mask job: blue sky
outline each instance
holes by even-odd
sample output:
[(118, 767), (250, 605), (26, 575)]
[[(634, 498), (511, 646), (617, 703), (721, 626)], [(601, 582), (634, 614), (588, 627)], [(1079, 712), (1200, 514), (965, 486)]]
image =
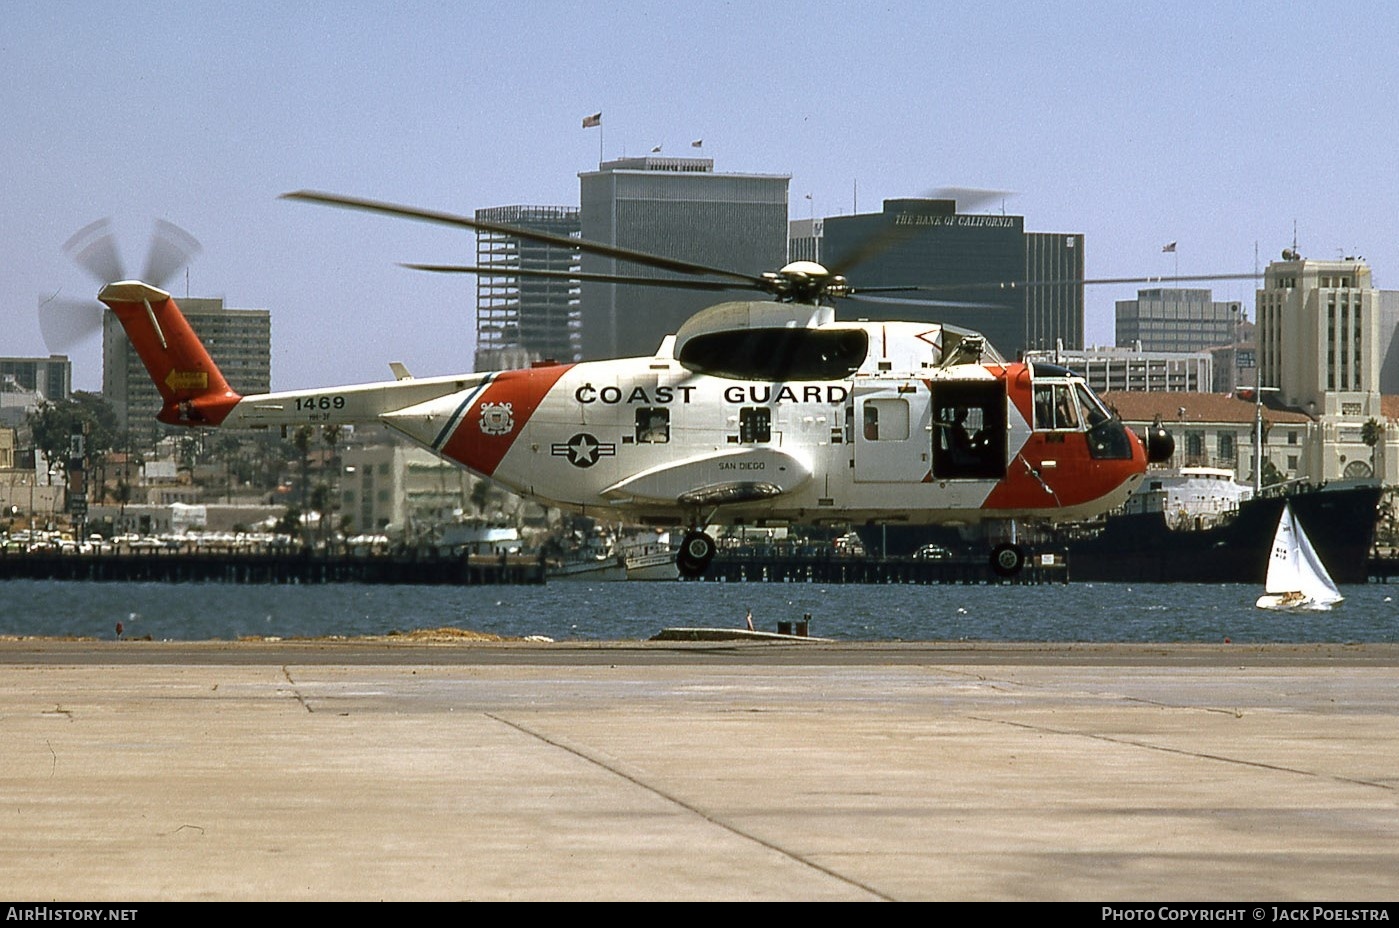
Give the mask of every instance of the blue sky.
[[(578, 175), (605, 159), (650, 151), (687, 155), (697, 137), (720, 171), (790, 174), (792, 217), (876, 211), (881, 201), (954, 185), (1016, 191), (1004, 204), (1033, 230), (1085, 233), (1088, 276), (1252, 271), (1296, 239), (1304, 256), (1364, 255), (1382, 288), (1399, 281), (1399, 72), (1399, 16), (1388, 4), (1162, 3), (1144, 11), (1119, 3), (530, 2), (141, 3), (8, 0), (0, 33), (0, 313), (0, 355), (46, 354), (35, 316), (40, 296), (88, 297), (97, 287), (61, 253), (63, 241), (94, 218), (113, 217), (131, 274), (140, 269), (151, 220), (162, 217), (190, 231), (204, 246), (189, 272), (189, 293), (272, 310), (274, 388), (385, 379), (395, 359), (422, 376), (468, 370), (473, 347), (474, 281), (405, 270), (395, 262), (472, 260), (471, 234), (278, 200), (283, 192), (309, 187), (460, 212), (506, 204), (577, 204)], [(1089, 341), (1111, 342), (1113, 301), (1133, 296), (1135, 287), (1101, 287), (1087, 293)], [(97, 340), (73, 353), (78, 388), (100, 386)], [(1216, 298), (1253, 301), (1251, 283), (1216, 285)], [(603, 130), (580, 128), (583, 115), (603, 111)]]

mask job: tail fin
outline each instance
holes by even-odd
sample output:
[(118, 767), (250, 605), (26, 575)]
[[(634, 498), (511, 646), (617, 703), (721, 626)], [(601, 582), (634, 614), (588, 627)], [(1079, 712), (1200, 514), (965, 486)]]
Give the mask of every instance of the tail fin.
[(170, 295), (156, 287), (137, 281), (122, 281), (104, 286), (98, 298), (110, 307), (121, 323), (162, 397), (164, 406), (156, 418), (168, 424), (194, 426), (218, 426), (242, 397), (232, 390)]

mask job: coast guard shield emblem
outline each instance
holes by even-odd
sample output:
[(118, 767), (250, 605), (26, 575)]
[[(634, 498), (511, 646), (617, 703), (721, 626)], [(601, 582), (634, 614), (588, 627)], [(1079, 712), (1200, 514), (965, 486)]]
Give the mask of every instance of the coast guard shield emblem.
[(514, 427), (511, 403), (483, 403), (480, 408), (480, 430), (487, 435), (504, 435), (510, 433)]

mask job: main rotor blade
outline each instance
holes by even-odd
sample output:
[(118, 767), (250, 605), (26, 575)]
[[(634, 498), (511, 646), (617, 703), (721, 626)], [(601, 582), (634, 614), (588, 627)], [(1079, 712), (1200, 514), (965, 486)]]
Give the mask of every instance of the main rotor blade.
[(102, 285), (125, 279), (126, 274), (116, 246), (109, 219), (103, 217), (78, 230), (63, 246), (64, 252)]
[(911, 288), (924, 292), (939, 292), (976, 289), (1014, 290), (1069, 285), (1163, 284), (1213, 281), (1259, 279), (1264, 276), (1260, 273), (1132, 277), (1000, 282), (991, 282), (933, 285), (917, 285)]
[[(855, 293), (847, 294), (842, 298), (857, 302), (930, 308), (977, 309), (986, 309), (1003, 310), (1008, 308), (1005, 304), (931, 299), (920, 299), (867, 295), (865, 289)], [(870, 288), (875, 291), (883, 288)]]
[(444, 265), (413, 263), (404, 263), (400, 266), (412, 269), (441, 273), (475, 274), (486, 277), (529, 277), (558, 280), (594, 282), (711, 291), (749, 289), (744, 284), (715, 281), (705, 281), (603, 274), (590, 272), (554, 271), (540, 269), (514, 268), (509, 269), (459, 265)]
[(852, 252), (841, 257), (841, 260), (826, 266), (832, 275), (848, 276), (850, 269), (873, 258), (887, 250), (912, 237), (921, 228), (915, 225), (892, 222), (881, 228), (874, 234), (860, 242)]
[(765, 289), (769, 286), (764, 278), (605, 244), (441, 212), (378, 201), (314, 191), (303, 190), (284, 194), (282, 198), (377, 213), (510, 236), (540, 243), (635, 263), (677, 273), (718, 276), (746, 283), (757, 289)]
[(931, 191), (927, 196), (932, 199), (952, 199), (956, 204), (956, 212), (965, 214), (974, 212), (983, 206), (998, 201), (1003, 201), (1006, 197), (1015, 195), (1015, 191), (985, 188), (953, 187), (942, 187)]
[(174, 224), (164, 220), (156, 220), (143, 273), (142, 280), (161, 289), (166, 289), (166, 284), (202, 250), (199, 242), (190, 234)]
[[(892, 221), (858, 244), (853, 251), (833, 264), (827, 265), (832, 274), (847, 276), (849, 271), (915, 235), (921, 228), (917, 223)], [(957, 188), (949, 187), (931, 191), (919, 199), (954, 200), (954, 212), (970, 212), (986, 203), (1012, 195), (1013, 191), (973, 188)]]

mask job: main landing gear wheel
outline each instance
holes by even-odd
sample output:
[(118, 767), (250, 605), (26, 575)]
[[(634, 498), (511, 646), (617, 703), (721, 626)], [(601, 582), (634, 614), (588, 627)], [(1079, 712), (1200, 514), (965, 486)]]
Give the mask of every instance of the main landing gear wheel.
[(682, 577), (689, 579), (700, 577), (705, 573), (716, 552), (716, 545), (713, 539), (704, 532), (693, 528), (686, 533), (682, 540), (676, 559), (677, 568)]
[(1002, 544), (993, 549), (990, 559), (992, 569), (999, 576), (1008, 578), (1013, 577), (1020, 573), (1024, 565), (1026, 556), (1024, 550), (1015, 544)]

